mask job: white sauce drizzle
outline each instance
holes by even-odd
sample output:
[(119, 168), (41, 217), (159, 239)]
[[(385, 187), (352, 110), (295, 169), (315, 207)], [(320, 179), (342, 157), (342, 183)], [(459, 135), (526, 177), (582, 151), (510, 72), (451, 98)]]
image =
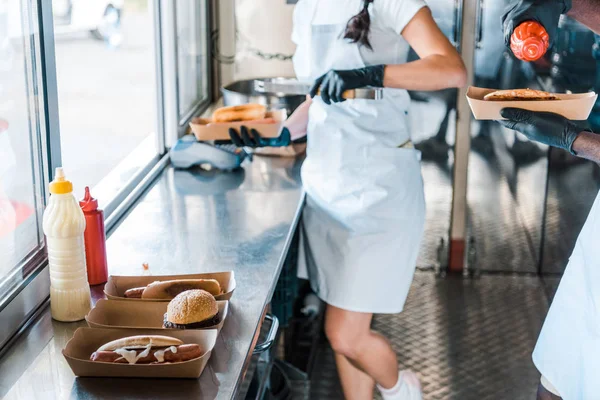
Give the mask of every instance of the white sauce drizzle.
[(177, 347), (175, 346), (171, 346), (171, 347), (161, 350), (157, 350), (154, 354), (155, 357), (158, 362), (160, 363), (164, 362), (164, 355), (167, 351), (171, 351), (174, 354), (178, 353), (177, 352)]
[(129, 364), (135, 364), (140, 359), (149, 355), (151, 347), (152, 347), (152, 343), (149, 343), (146, 347), (144, 351), (142, 351), (138, 356), (136, 350), (128, 350), (125, 348), (116, 349), (115, 352), (125, 359)]

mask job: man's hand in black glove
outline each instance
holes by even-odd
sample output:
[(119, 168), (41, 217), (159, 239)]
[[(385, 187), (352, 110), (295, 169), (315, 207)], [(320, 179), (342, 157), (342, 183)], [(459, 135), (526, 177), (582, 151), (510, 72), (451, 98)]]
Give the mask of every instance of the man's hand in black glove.
[(229, 128), (229, 136), (234, 144), (239, 147), (250, 147), (254, 148), (259, 147), (283, 147), (292, 144), (290, 132), (285, 126), (282, 130), (279, 137), (273, 138), (263, 138), (256, 129), (249, 129), (245, 126), (241, 126), (239, 133), (235, 128)]
[(529, 139), (535, 141), (551, 146), (564, 149), (575, 155), (573, 148), (573, 143), (577, 137), (583, 130), (573, 122), (557, 114), (546, 112), (536, 112), (515, 108), (505, 108), (501, 110), (501, 117), (508, 119), (497, 121), (507, 128), (521, 132)]
[(336, 103), (344, 101), (343, 93), (348, 90), (362, 88), (367, 86), (378, 87), (383, 87), (384, 74), (385, 68), (384, 64), (349, 70), (332, 70), (318, 78), (314, 83), (310, 91), (310, 97), (313, 98), (320, 92), (321, 97), (326, 104)]
[(535, 21), (543, 25), (549, 36), (551, 46), (556, 36), (560, 15), (568, 12), (571, 8), (571, 0), (513, 0), (507, 8), (502, 18), (505, 45), (510, 48), (510, 38), (515, 28), (523, 22), (530, 20)]

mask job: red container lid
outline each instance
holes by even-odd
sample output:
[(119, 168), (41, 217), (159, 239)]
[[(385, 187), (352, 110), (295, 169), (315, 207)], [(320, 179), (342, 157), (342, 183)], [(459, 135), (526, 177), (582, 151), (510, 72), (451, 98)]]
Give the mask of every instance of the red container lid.
[(511, 43), (510, 47), (514, 55), (519, 59), (525, 61), (535, 61), (541, 58), (546, 52), (549, 46), (549, 35), (542, 25), (534, 21), (525, 21), (515, 28), (511, 37)]
[(85, 194), (83, 199), (79, 202), (80, 206), (84, 212), (88, 212), (97, 210), (98, 208), (98, 201), (91, 196), (90, 192), (89, 187), (85, 187)]

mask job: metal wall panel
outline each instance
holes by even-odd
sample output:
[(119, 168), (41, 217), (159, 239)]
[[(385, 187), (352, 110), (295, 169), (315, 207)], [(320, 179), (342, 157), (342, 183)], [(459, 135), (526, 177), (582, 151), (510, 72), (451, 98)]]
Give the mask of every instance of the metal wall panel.
[[(547, 168), (546, 148), (528, 141), (520, 135), (503, 128), (493, 121), (473, 121), (468, 184), (470, 251), (471, 255), (469, 268), (478, 270), (537, 273), (541, 248), (542, 225)], [(530, 65), (518, 61), (504, 46), (500, 17), (509, 0), (491, 1), (480, 0), (477, 25), (477, 39), (475, 55), (475, 85), (490, 88), (540, 87), (537, 74), (529, 69)]]

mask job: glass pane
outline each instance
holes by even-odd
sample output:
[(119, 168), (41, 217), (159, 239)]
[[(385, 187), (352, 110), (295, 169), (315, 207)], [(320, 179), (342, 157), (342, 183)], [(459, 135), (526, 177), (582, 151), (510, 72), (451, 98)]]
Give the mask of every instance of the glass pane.
[(62, 163), (69, 179), (73, 181), (76, 197), (82, 196), (84, 187), (91, 186), (94, 196), (98, 197), (101, 204), (107, 203), (140, 168), (148, 164), (157, 153), (155, 145), (157, 96), (156, 91), (154, 23), (152, 11), (152, 2), (148, 0), (54, 0), (53, 4), (61, 139)]
[(180, 120), (185, 120), (198, 104), (208, 99), (208, 93), (207, 80), (208, 76), (207, 49), (207, 37), (208, 29), (207, 24), (206, 1), (197, 1), (177, 0), (176, 5), (178, 69), (178, 91), (179, 113)]
[(42, 127), (40, 123), (39, 108), (35, 103), (37, 97), (39, 61), (36, 53), (38, 36), (32, 26), (31, 21), (37, 21), (36, 11), (29, 8), (29, 1), (16, 1), (0, 0), (0, 300), (16, 284), (25, 279), (27, 274), (17, 267), (22, 260), (35, 249), (40, 247), (41, 241), (38, 213), (41, 208), (41, 192), (37, 180), (40, 170), (38, 143)]

